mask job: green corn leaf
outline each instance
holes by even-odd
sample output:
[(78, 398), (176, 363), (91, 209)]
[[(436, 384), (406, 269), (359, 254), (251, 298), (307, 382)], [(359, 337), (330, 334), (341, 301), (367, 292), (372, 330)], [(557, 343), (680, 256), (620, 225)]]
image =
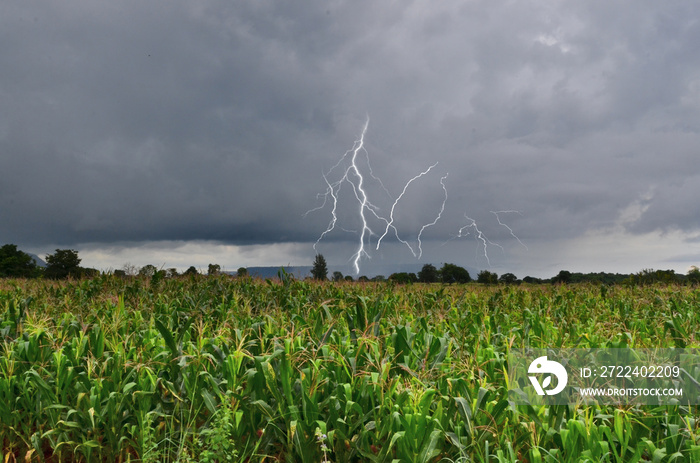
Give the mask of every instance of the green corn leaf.
[(427, 463), (433, 460), (436, 456), (440, 454), (439, 443), (443, 440), (443, 436), (442, 432), (438, 430), (431, 431), (431, 433), (427, 444), (423, 446), (417, 461), (424, 463)]
[(180, 352), (176, 345), (175, 340), (170, 331), (166, 326), (162, 324), (160, 320), (156, 319), (154, 323), (157, 329), (163, 338), (165, 342), (173, 357), (176, 357), (180, 355)]
[(203, 387), (200, 392), (205, 405), (210, 413), (214, 414), (217, 408), (216, 405), (216, 400), (214, 396), (210, 391)]

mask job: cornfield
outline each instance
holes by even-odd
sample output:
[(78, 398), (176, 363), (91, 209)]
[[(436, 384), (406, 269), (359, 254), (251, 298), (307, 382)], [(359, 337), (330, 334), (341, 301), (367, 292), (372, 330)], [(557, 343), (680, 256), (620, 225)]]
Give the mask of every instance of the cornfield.
[(700, 290), (689, 287), (526, 286), (349, 284), (297, 281), (282, 273), (280, 281), (207, 277), (176, 279), (119, 278), (111, 276), (59, 283), (39, 280), (7, 280), (0, 282), (0, 447), (2, 462), (188, 462), (261, 461), (338, 462), (361, 461), (440, 462), (700, 462), (700, 439), (696, 409), (682, 406), (517, 406), (508, 401), (507, 355), (510, 349), (529, 347), (699, 347), (695, 337), (700, 317)]

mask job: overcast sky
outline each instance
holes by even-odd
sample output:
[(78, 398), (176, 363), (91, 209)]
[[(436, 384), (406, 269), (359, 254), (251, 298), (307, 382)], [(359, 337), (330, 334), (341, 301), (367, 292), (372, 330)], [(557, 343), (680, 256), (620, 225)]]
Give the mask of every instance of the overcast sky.
[[(216, 263), (229, 270), (256, 265), (310, 265), (317, 250), (333, 265), (350, 265), (359, 244), (361, 225), (358, 178), (350, 171), (346, 182), (340, 182), (369, 117), (363, 148), (356, 159), (368, 200), (377, 207), (364, 209), (372, 235), (359, 265), (445, 262), (503, 273), (549, 277), (561, 270), (635, 272), (645, 268), (674, 269), (681, 274), (700, 261), (700, 3), (688, 0), (580, 1), (303, 1), (40, 1), (10, 0), (0, 3), (0, 239), (41, 256), (63, 247), (78, 250), (85, 266), (120, 269), (125, 263), (185, 268)], [(377, 240), (389, 220), (392, 205), (410, 179), (437, 163), (433, 169), (410, 184), (393, 214), (399, 236), (416, 251), (421, 227), (436, 220), (448, 191), (440, 220), (423, 231), (420, 259), (390, 231), (377, 251)], [(338, 199), (336, 227), (312, 247), (332, 222), (332, 197), (321, 207), (330, 182)]]

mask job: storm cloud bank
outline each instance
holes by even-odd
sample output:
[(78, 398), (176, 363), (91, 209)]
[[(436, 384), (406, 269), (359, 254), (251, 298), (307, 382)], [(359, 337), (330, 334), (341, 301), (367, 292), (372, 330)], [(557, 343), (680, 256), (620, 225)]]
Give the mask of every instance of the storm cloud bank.
[[(544, 261), (576, 268), (576, 257), (562, 258), (567, 246), (594, 244), (592, 237), (614, 236), (630, 256), (647, 252), (661, 240), (672, 244), (650, 256), (651, 262), (700, 260), (700, 50), (700, 6), (687, 1), (557, 2), (540, 1), (348, 2), (307, 1), (302, 4), (230, 1), (24, 2), (12, 0), (0, 6), (0, 240), (36, 250), (50, 245), (107, 249), (117, 243), (210, 242), (220, 246), (257, 246), (288, 243), (296, 248), (280, 260), (312, 257), (312, 245), (329, 223), (329, 208), (302, 215), (316, 206), (326, 187), (323, 177), (357, 139), (368, 114), (371, 119), (365, 142), (374, 172), (394, 199), (408, 180), (438, 161), (436, 169), (412, 187), (396, 216), (402, 235), (414, 238), (421, 225), (433, 220), (443, 198), (439, 180), (446, 172), (449, 196), (441, 221), (425, 233), (427, 260), (484, 265), (478, 240), (453, 239), (472, 216), (482, 231), (505, 248), (496, 252), (500, 265)], [(324, 238), (322, 251), (343, 260), (355, 251), (357, 221), (350, 199), (341, 215), (345, 226)], [(506, 222), (529, 247), (528, 255), (490, 212), (515, 209)], [(406, 249), (389, 246), (378, 258), (406, 260)]]

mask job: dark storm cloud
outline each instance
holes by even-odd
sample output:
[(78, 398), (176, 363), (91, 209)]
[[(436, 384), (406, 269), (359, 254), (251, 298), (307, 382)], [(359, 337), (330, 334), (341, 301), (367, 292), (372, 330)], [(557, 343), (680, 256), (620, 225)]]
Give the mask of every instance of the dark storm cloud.
[[(489, 211), (517, 210), (523, 213), (504, 216), (523, 239), (569, 239), (598, 228), (621, 227), (631, 233), (678, 230), (693, 234), (700, 228), (698, 147), (700, 140), (700, 8), (691, 2), (442, 2), (384, 3), (368, 2), (305, 2), (302, 6), (269, 2), (67, 2), (43, 4), (13, 1), (0, 5), (0, 231), (4, 241), (29, 244), (164, 240), (217, 240), (229, 243), (313, 242), (329, 223), (329, 209), (303, 216), (326, 186), (322, 177), (358, 137), (367, 113), (372, 117), (365, 142), (375, 171), (395, 198), (407, 180), (437, 161), (436, 170), (412, 187), (397, 224), (408, 234), (435, 218), (442, 196), (439, 178), (446, 173), (449, 196), (443, 219), (426, 233), (428, 239), (447, 240), (474, 217), (494, 236), (510, 237)], [(332, 241), (356, 239), (351, 233), (339, 232), (328, 237)]]

